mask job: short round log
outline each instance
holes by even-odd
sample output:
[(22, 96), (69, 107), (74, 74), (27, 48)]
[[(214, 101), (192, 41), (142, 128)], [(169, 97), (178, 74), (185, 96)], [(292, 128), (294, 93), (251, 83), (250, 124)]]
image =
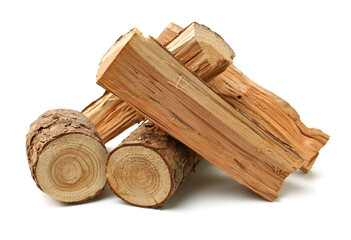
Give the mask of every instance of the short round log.
[(160, 208), (176, 191), (181, 184), (194, 169), (201, 157), (193, 151), (150, 122), (148, 122), (141, 125), (114, 150), (110, 153), (106, 169), (106, 175), (108, 183), (115, 194), (127, 202), (133, 205), (144, 207)]
[(100, 138), (93, 124), (81, 113), (77, 111), (65, 109), (58, 109), (45, 112), (35, 121), (31, 124), (30, 129), (26, 136), (26, 147), (29, 166), (34, 180), (39, 188), (44, 192), (53, 198), (65, 202), (81, 202), (92, 198), (100, 193), (103, 189), (106, 183), (105, 171), (107, 158), (108, 155), (104, 144)]

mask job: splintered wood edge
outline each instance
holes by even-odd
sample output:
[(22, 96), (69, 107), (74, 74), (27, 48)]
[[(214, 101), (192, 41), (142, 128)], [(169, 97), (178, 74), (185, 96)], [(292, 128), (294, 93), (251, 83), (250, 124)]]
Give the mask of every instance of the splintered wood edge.
[[(227, 44), (221, 36), (204, 25), (200, 24), (196, 22), (193, 22), (187, 27), (172, 41), (166, 46), (169, 51), (175, 54), (174, 49), (181, 49), (180, 46), (185, 46), (194, 39), (201, 45), (204, 51), (209, 50), (215, 50), (220, 53), (221, 56), (229, 62), (232, 63), (232, 60), (235, 56), (233, 49)], [(217, 64), (217, 58), (211, 58), (211, 53), (207, 54), (208, 59), (212, 65)], [(212, 49), (208, 49), (209, 45)]]
[(96, 78), (97, 80), (100, 79), (103, 74), (114, 60), (118, 54), (123, 48), (125, 45), (135, 34), (142, 35), (142, 33), (136, 28), (134, 28), (126, 34), (120, 37), (115, 43), (104, 55), (101, 60), (98, 70)]
[(159, 208), (167, 201), (171, 194), (174, 183), (171, 177), (170, 169), (163, 157), (155, 150), (144, 146), (132, 145), (126, 145), (111, 151), (106, 168), (106, 175), (107, 181), (112, 191), (123, 200), (135, 206)]
[(79, 133), (70, 133), (61, 136), (46, 145), (41, 153), (37, 164), (36, 173), (38, 184), (43, 191), (54, 199), (65, 202), (81, 202), (93, 198), (102, 191), (106, 183), (105, 169), (108, 155), (106, 149), (101, 142), (87, 135)]

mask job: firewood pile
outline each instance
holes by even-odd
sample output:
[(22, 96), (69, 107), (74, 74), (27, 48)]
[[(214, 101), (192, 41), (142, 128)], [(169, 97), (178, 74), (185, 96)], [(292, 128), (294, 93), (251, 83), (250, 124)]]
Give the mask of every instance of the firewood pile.
[[(97, 73), (97, 83), (107, 91), (102, 96), (91, 103), (81, 112), (67, 109), (59, 109), (47, 111), (31, 124), (30, 129), (26, 136), (26, 148), (31, 174), (37, 185), (41, 190), (53, 198), (65, 202), (81, 202), (97, 196), (103, 189), (107, 182), (113, 192), (119, 197), (130, 204), (142, 207), (160, 208), (177, 190), (196, 167), (197, 163), (204, 158), (239, 182), (267, 200), (272, 201), (276, 199), (285, 179), (292, 173), (299, 169), (307, 173), (311, 170), (320, 150), (328, 142), (329, 136), (318, 129), (306, 127), (295, 110), (286, 101), (252, 81), (233, 65), (234, 51), (219, 35), (204, 25), (193, 23), (184, 29), (176, 24), (170, 23), (157, 39), (150, 37), (145, 38), (139, 30), (135, 28), (118, 39), (102, 58)], [(111, 152), (107, 152), (105, 144), (130, 127), (141, 122), (143, 123)]]

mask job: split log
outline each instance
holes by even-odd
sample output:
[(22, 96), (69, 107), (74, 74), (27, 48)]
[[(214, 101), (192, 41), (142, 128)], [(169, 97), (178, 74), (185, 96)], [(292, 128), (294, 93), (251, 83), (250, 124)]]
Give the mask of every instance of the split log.
[(262, 129), (271, 133), (287, 144), (300, 155), (304, 162), (301, 170), (308, 172), (312, 167), (318, 155), (321, 148), (327, 143), (329, 136), (318, 129), (312, 128), (308, 128), (301, 122), (299, 114), (285, 101), (273, 93), (265, 89), (249, 79), (237, 68), (233, 64), (207, 85), (225, 99), (230, 104), (237, 107), (248, 117), (252, 119), (259, 124)]
[(105, 170), (107, 158), (107, 151), (94, 126), (82, 113), (73, 110), (63, 109), (58, 109), (45, 112), (35, 121), (31, 124), (30, 129), (26, 136), (26, 147), (29, 166), (34, 180), (39, 188), (44, 192), (55, 199), (65, 202), (81, 202), (92, 198), (100, 193), (103, 189), (106, 183)]
[[(329, 138), (329, 136), (318, 129), (312, 128), (308, 128), (302, 123), (298, 114), (288, 103), (273, 93), (260, 86), (248, 78), (237, 69), (233, 64), (215, 78), (208, 76), (203, 76), (202, 80), (206, 80), (215, 79), (208, 82), (208, 86), (221, 96), (229, 103), (239, 108), (249, 117), (261, 125), (261, 127), (268, 130), (287, 144), (300, 155), (304, 162), (301, 170), (308, 172), (312, 167), (318, 155), (321, 148), (325, 145)], [(106, 138), (102, 137), (106, 142), (143, 118), (139, 115), (130, 107), (120, 99), (109, 92), (106, 97), (97, 101), (98, 106), (89, 113), (84, 112), (94, 123), (101, 121), (101, 124), (97, 124), (99, 133), (101, 127), (101, 135), (105, 136), (104, 128), (112, 129), (116, 132), (106, 134)], [(183, 32), (181, 27), (171, 23), (163, 32), (159, 37), (158, 41), (163, 43), (178, 59), (186, 63), (187, 67), (199, 74), (199, 64), (185, 60), (189, 59), (193, 59), (200, 56), (196, 51), (192, 51), (189, 41), (184, 40), (191, 36), (201, 42), (200, 34), (189, 34), (189, 29), (193, 28), (193, 32), (197, 33), (202, 31), (194, 29), (200, 29), (199, 24), (193, 23)], [(208, 54), (204, 55), (204, 61), (214, 55), (213, 51), (207, 50)], [(202, 38), (209, 38), (205, 36), (212, 34), (202, 32)], [(208, 41), (201, 46), (210, 46), (212, 41)], [(102, 115), (98, 112), (107, 112), (110, 114)], [(224, 43), (222, 46), (217, 45), (217, 48), (225, 47)], [(221, 57), (216, 60), (220, 62)], [(207, 52), (204, 49), (202, 53)], [(218, 66), (227, 66), (218, 64)], [(95, 116), (90, 118), (91, 114)]]
[(292, 151), (290, 147), (269, 132), (264, 130), (255, 122), (245, 116), (239, 109), (232, 106), (217, 95), (154, 39), (150, 37), (146, 39), (135, 29), (119, 39), (105, 55), (100, 64), (97, 75), (97, 83), (109, 91), (117, 95), (144, 116), (165, 131), (194, 150), (213, 164), (261, 196), (272, 201), (278, 197), (278, 192), (287, 176), (302, 166), (303, 161), (296, 152)]
[[(105, 93), (98, 99), (91, 103), (85, 108), (82, 111), (83, 114), (88, 117), (90, 121), (94, 124), (102, 140), (106, 143), (114, 138), (124, 131), (140, 121), (145, 119), (140, 115), (126, 103), (111, 93), (105, 90)], [(184, 29), (174, 23), (170, 23), (163, 31), (158, 38), (158, 41), (163, 45), (167, 44), (177, 36)]]
[(150, 122), (148, 122), (141, 125), (114, 150), (110, 154), (107, 164), (106, 171), (107, 180), (113, 192), (122, 199), (133, 205), (144, 207), (160, 208), (176, 191), (186, 178), (194, 169), (201, 157), (189, 148), (184, 145)]
[[(205, 26), (197, 23), (192, 23), (183, 31), (181, 31), (182, 28), (171, 22), (157, 40), (166, 45), (168, 44), (167, 48), (181, 61), (190, 69), (197, 74), (203, 81), (209, 81), (230, 65), (235, 55), (233, 51), (227, 43), (218, 35)], [(95, 125), (101, 137), (105, 143), (114, 138), (128, 128), (144, 119), (141, 115), (136, 113), (131, 107), (118, 97), (107, 91), (103, 96), (89, 105), (82, 111)]]

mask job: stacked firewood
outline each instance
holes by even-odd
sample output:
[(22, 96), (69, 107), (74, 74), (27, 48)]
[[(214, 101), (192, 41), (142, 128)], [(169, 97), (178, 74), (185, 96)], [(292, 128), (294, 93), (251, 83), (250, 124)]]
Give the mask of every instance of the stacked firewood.
[[(145, 38), (137, 28), (120, 37), (102, 58), (97, 73), (97, 84), (106, 89), (104, 95), (90, 104), (81, 112), (65, 109), (47, 111), (33, 122), (26, 137), (26, 147), (29, 164), (33, 178), (40, 189), (55, 199), (66, 202), (81, 202), (94, 197), (102, 191), (107, 181), (113, 192), (119, 197), (129, 203), (137, 206), (159, 208), (172, 196), (195, 168), (198, 162), (203, 158), (267, 200), (272, 201), (276, 199), (285, 179), (293, 172), (299, 169), (307, 173), (312, 167), (321, 149), (329, 139), (328, 135), (315, 128), (308, 128), (302, 123), (298, 114), (286, 101), (247, 78), (238, 68), (233, 65), (234, 51), (221, 37), (206, 26), (194, 22), (184, 29), (171, 22), (156, 40), (151, 37)], [(144, 122), (108, 155), (104, 144), (111, 140), (130, 127), (140, 122)]]

